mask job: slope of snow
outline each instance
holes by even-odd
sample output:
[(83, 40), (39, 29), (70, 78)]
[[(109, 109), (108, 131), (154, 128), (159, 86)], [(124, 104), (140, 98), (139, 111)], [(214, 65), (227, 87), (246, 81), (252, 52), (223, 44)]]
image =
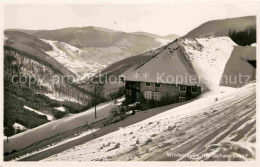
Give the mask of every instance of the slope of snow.
[(183, 39), (179, 40), (180, 45), (184, 50), (186, 59), (188, 60), (190, 64), (193, 68), (196, 74), (199, 78), (201, 84), (206, 86), (209, 90), (218, 89), (221, 77), (223, 73), (226, 64), (233, 50), (236, 45), (229, 37), (218, 37), (214, 38), (207, 38)]
[[(110, 114), (110, 109), (114, 106), (114, 102), (109, 102), (104, 104), (100, 104), (97, 108), (97, 119), (95, 119), (95, 112), (94, 108), (89, 109), (84, 112), (77, 114), (73, 114), (67, 117), (50, 122), (29, 130), (10, 137), (8, 142), (7, 144), (5, 140), (4, 142), (4, 152), (10, 151), (14, 149), (17, 150), (29, 146), (34, 143), (41, 140), (45, 139), (59, 133), (76, 128), (85, 125), (87, 121), (90, 125), (90, 123), (107, 118)], [(26, 106), (25, 107), (25, 108), (38, 113), (39, 114), (44, 114), (37, 111)]]
[(46, 115), (48, 120), (52, 121), (53, 119), (54, 121), (54, 117), (50, 115), (46, 114), (43, 113), (31, 108), (27, 106), (24, 106), (25, 109), (32, 111), (40, 115)]
[(41, 39), (49, 44), (53, 47), (52, 51), (45, 52), (49, 55), (54, 58), (62, 64), (71, 71), (76, 74), (78, 78), (76, 79), (84, 79), (84, 78), (88, 73), (87, 77), (88, 77), (92, 76), (98, 72), (106, 66), (98, 63), (92, 60), (88, 59), (91, 55), (88, 51), (82, 50), (78, 48), (63, 42)]
[[(225, 93), (221, 92), (214, 95), (205, 97), (173, 109), (167, 111), (137, 123), (124, 128), (119, 127), (117, 131), (87, 142), (47, 158), (43, 161), (56, 161), (60, 160), (65, 161), (84, 161), (97, 160), (99, 161), (106, 160), (174, 160), (172, 161), (183, 160), (201, 160), (205, 157), (209, 157), (212, 160), (255, 160), (255, 138), (256, 128), (255, 119), (256, 121), (255, 112), (256, 106), (255, 83), (251, 83), (241, 88), (229, 90)], [(223, 158), (213, 157), (218, 155), (218, 153), (225, 157), (230, 155), (234, 158)], [(128, 121), (135, 120), (133, 116), (123, 121)], [(117, 125), (109, 125), (112, 127)]]

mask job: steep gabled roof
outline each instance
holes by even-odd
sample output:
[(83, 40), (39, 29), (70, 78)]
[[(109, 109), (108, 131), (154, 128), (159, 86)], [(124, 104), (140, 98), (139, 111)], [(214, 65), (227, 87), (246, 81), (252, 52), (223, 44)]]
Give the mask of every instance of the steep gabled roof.
[(228, 61), (233, 50), (236, 45), (229, 37), (217, 37), (213, 38), (181, 38), (168, 45), (161, 51), (159, 53), (143, 64), (137, 65), (124, 73), (123, 74), (128, 81), (136, 81), (172, 84), (195, 85), (200, 85), (205, 88), (212, 90), (217, 89), (220, 85), (219, 83), (227, 62)]
[[(181, 52), (181, 49), (177, 40), (174, 42), (166, 46), (163, 50), (143, 64), (138, 64), (127, 71), (123, 74), (126, 78), (126, 80), (131, 81), (153, 82), (154, 83), (177, 84), (189, 85), (193, 85), (197, 84), (196, 80), (196, 76), (193, 70)], [(192, 79), (191, 81), (189, 80)]]

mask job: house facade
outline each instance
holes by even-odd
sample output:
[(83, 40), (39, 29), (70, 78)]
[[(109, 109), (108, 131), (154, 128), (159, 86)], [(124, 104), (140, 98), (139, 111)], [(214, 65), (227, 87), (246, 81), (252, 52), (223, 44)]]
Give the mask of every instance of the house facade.
[(171, 99), (174, 102), (182, 102), (194, 99), (195, 98), (199, 95), (201, 94), (201, 87), (195, 85), (193, 86), (187, 85), (167, 84), (161, 83), (145, 82), (139, 81), (126, 81), (125, 86), (125, 92), (126, 100), (130, 103), (141, 101), (141, 97), (147, 100), (151, 100), (158, 101), (167, 100)]

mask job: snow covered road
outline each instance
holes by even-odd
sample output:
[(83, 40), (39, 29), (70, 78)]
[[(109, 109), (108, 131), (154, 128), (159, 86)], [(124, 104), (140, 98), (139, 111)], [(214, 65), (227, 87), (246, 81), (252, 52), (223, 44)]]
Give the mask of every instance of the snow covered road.
[(64, 118), (50, 122), (22, 133), (20, 133), (9, 138), (9, 142), (7, 143), (5, 138), (4, 143), (4, 152), (13, 150), (17, 150), (22, 149), (29, 146), (34, 143), (50, 137), (59, 133), (63, 132), (82, 126), (86, 125), (86, 122), (90, 123), (101, 120), (108, 117), (110, 114), (110, 109), (114, 106), (113, 102), (109, 102), (107, 103), (98, 105), (97, 108), (97, 119), (95, 119), (95, 112), (94, 108), (92, 108), (84, 112), (78, 114), (74, 114)]

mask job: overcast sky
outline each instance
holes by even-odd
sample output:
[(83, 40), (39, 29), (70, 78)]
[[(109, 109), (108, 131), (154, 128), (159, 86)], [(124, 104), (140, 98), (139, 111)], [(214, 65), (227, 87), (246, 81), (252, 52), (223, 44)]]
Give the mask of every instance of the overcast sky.
[(64, 5), (9, 5), (11, 4), (5, 5), (4, 28), (41, 29), (56, 29), (68, 27), (74, 27), (95, 26), (113, 29), (128, 32), (133, 32), (140, 31), (152, 33), (160, 35), (175, 34), (184, 35), (189, 31), (203, 23), (210, 20), (236, 17), (252, 15), (256, 15), (258, 6), (257, 2), (242, 2), (234, 4), (225, 2), (218, 3), (208, 2), (196, 2), (184, 1), (182, 2), (176, 2), (169, 4), (153, 4), (147, 5), (127, 4), (113, 5), (109, 4), (103, 5), (92, 4)]

